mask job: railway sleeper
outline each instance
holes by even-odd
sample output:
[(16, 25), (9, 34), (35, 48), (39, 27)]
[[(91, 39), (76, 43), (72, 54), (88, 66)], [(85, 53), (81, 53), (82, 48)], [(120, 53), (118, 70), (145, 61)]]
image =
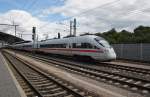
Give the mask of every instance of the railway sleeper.
[(44, 97), (63, 97), (68, 95), (66, 91), (61, 91), (61, 92), (50, 94), (45, 94)]
[(41, 90), (40, 88), (40, 93), (43, 95), (48, 94), (52, 94), (61, 92), (63, 90), (54, 92), (53, 91), (45, 89)]
[(46, 87), (42, 88), (37, 88), (40, 90), (44, 90), (55, 91), (57, 89), (58, 90), (62, 90), (62, 88), (56, 87), (50, 88), (52, 87)]
[(44, 83), (42, 84), (34, 83), (32, 84), (38, 87), (41, 87), (52, 86), (53, 83)]
[(49, 83), (51, 82), (48, 80), (38, 81), (40, 80), (32, 80), (31, 82), (36, 84)]
[(41, 87), (37, 86), (35, 87), (39, 88), (44, 89), (50, 89), (48, 90), (53, 89), (57, 87), (57, 85), (51, 85), (49, 86), (39, 86)]

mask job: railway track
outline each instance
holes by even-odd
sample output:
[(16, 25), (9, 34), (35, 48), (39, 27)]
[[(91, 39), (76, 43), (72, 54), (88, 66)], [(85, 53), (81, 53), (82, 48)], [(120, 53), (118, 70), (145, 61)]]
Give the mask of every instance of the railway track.
[(100, 62), (88, 63), (82, 63), (84, 62), (78, 63), (71, 60), (72, 62), (62, 59), (55, 58), (45, 57), (47, 56), (43, 56), (39, 55), (41, 56), (35, 55), (38, 57), (44, 57), (44, 58), (56, 61), (60, 60), (59, 61), (59, 62), (63, 62), (67, 63), (71, 65), (74, 65), (79, 64), (86, 67), (96, 69), (104, 70), (108, 72), (120, 74), (120, 72), (123, 76), (124, 75), (137, 78), (144, 79), (148, 81), (150, 81), (150, 71), (149, 69), (145, 69), (133, 67), (126, 66), (113, 64), (109, 63)]
[(143, 74), (150, 75), (150, 70), (148, 69), (139, 68), (126, 66), (113, 64), (107, 63), (99, 63), (102, 64), (106, 67), (116, 68), (119, 69), (132, 72), (138, 73), (141, 74), (139, 73)]
[(73, 65), (83, 65), (81, 66), (87, 68), (87, 67), (91, 69), (91, 68), (97, 70), (102, 70), (108, 72), (119, 74), (123, 74), (121, 75), (132, 77), (143, 80), (143, 79), (149, 81), (150, 81), (150, 71), (149, 69), (145, 69), (133, 67), (118, 65), (107, 63), (98, 62), (95, 64), (78, 63), (73, 62), (73, 61), (71, 62), (63, 59), (53, 58), (45, 56), (34, 55), (35, 58), (35, 56), (38, 57), (42, 57), (46, 59), (57, 61), (68, 64)]
[[(111, 70), (112, 71), (107, 70), (103, 68), (92, 68), (87, 65), (75, 64), (68, 62), (60, 60), (47, 57), (39, 56), (27, 55), (39, 61), (46, 62), (48, 64), (52, 64), (57, 67), (65, 69), (71, 72), (79, 74), (85, 76), (89, 77), (98, 81), (102, 81), (107, 83), (112, 84), (116, 86), (124, 88), (128, 90), (130, 90), (134, 92), (142, 93), (144, 95), (149, 95), (146, 97), (149, 97), (150, 95), (150, 80), (137, 77), (133, 76), (124, 75), (124, 74), (119, 72), (119, 73), (115, 71), (115, 72)], [(113, 66), (113, 68), (118, 69), (118, 67)], [(142, 74), (147, 74), (147, 72), (143, 72)], [(135, 73), (137, 72), (139, 71), (135, 71)], [(122, 66), (121, 68), (123, 69)]]
[(67, 82), (58, 78), (55, 76), (47, 73), (43, 71), (36, 67), (32, 66), (31, 65), (16, 57), (12, 56), (12, 55), (5, 52), (5, 53), (3, 52), (4, 55), (9, 62), (10, 66), (11, 64), (11, 70), (13, 67), (13, 72), (15, 72), (15, 74), (21, 85), (25, 91), (25, 92), (27, 95), (27, 97), (97, 97), (94, 95), (90, 94), (86, 91), (82, 90)]
[(24, 78), (21, 74), (20, 75), (18, 71), (17, 73), (17, 71), (13, 66), (8, 60), (6, 60), (10, 69), (11, 69), (15, 77), (20, 85), (24, 91), (27, 97), (34, 97), (34, 96), (39, 94), (35, 93), (37, 92), (33, 90), (35, 89), (32, 89), (32, 88), (28, 82), (27, 80), (26, 82), (26, 78), (25, 80)]
[[(90, 63), (86, 63), (82, 62), (78, 63), (74, 63), (74, 60), (70, 59), (69, 58), (69, 62), (67, 58), (67, 61), (66, 59), (54, 58), (47, 56), (40, 55), (38, 54), (34, 54), (34, 56), (40, 57), (44, 57), (44, 58), (53, 60), (58, 59), (55, 61), (59, 61), (58, 60), (62, 62), (66, 62), (73, 65), (78, 64), (80, 64), (88, 66), (92, 68), (94, 67), (95, 68), (105, 68), (112, 71), (112, 70), (117, 71), (115, 70), (120, 71), (124, 71), (126, 73), (131, 74), (131, 73), (135, 75), (133, 76), (137, 75), (136, 76), (140, 75), (139, 78), (140, 76), (143, 80), (143, 76), (145, 80), (146, 79), (150, 80), (150, 70), (148, 69), (139, 68), (135, 67), (128, 66), (118, 65), (109, 63), (101, 62), (98, 61), (93, 63), (94, 62)], [(28, 55), (27, 53), (23, 53), (23, 54)], [(128, 76), (130, 76), (129, 74)]]
[(120, 58), (115, 61), (118, 62), (131, 63), (141, 65), (150, 66), (150, 62), (146, 61), (134, 60), (126, 59), (122, 59)]

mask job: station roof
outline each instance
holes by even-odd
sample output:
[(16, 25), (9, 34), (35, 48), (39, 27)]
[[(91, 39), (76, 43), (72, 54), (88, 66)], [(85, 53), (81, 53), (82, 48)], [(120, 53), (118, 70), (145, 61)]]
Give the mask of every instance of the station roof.
[(3, 41), (10, 44), (17, 42), (24, 41), (23, 39), (16, 37), (12, 35), (6, 33), (0, 32), (0, 41)]

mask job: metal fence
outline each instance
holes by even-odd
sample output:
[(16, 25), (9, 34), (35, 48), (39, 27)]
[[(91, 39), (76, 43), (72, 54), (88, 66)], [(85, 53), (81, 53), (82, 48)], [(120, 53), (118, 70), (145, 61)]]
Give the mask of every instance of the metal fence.
[(134, 60), (145, 61), (149, 61), (150, 63), (150, 43), (141, 43), (139, 44), (115, 44), (111, 45), (113, 46), (115, 51), (117, 55), (117, 58), (128, 59)]

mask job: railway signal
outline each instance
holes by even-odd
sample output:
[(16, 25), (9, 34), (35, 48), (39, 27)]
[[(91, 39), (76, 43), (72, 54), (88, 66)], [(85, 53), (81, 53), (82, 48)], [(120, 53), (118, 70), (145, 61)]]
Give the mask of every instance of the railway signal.
[(32, 40), (34, 41), (36, 37), (36, 27), (33, 27), (32, 32)]
[(72, 36), (72, 26), (73, 22), (71, 20), (70, 22), (70, 36)]
[(62, 38), (61, 37), (59, 32), (58, 35), (58, 39)]
[(76, 36), (76, 17), (74, 20), (74, 25), (73, 26), (74, 30), (73, 35)]

